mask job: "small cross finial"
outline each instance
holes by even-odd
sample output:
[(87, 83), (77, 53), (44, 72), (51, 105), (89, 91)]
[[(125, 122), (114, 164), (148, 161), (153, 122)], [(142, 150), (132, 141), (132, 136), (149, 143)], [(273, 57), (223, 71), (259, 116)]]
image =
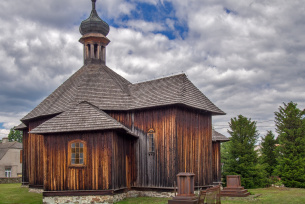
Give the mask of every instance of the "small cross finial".
[(96, 0), (92, 0), (92, 10), (95, 10), (95, 6)]

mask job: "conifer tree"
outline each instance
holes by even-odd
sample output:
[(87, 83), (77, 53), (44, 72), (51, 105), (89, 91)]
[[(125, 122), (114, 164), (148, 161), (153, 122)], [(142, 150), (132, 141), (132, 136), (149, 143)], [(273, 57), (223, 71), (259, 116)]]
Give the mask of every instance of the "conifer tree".
[(305, 188), (305, 120), (304, 118), (305, 114), (305, 110), (301, 110), (298, 108), (296, 103), (291, 102), (287, 104), (284, 103), (284, 107), (280, 106), (278, 112), (275, 112), (275, 116), (276, 130), (278, 134), (279, 143), (278, 150), (279, 154), (278, 161), (278, 165), (276, 169), (277, 174), (280, 176), (285, 186), (290, 187), (300, 187)]
[(275, 168), (277, 164), (276, 157), (276, 144), (277, 142), (273, 133), (271, 132), (273, 131), (268, 131), (265, 137), (262, 137), (262, 141), (261, 146), (262, 146), (261, 151), (262, 155), (261, 156), (261, 162), (265, 167), (266, 172), (267, 170), (268, 176), (272, 176)]
[(230, 130), (227, 131), (231, 136), (229, 144), (229, 157), (224, 168), (224, 176), (229, 175), (241, 175), (241, 184), (247, 188), (264, 187), (266, 178), (265, 172), (258, 163), (258, 157), (254, 147), (257, 141), (259, 135), (256, 126), (256, 122), (241, 115), (236, 118), (232, 118), (230, 124), (229, 122)]

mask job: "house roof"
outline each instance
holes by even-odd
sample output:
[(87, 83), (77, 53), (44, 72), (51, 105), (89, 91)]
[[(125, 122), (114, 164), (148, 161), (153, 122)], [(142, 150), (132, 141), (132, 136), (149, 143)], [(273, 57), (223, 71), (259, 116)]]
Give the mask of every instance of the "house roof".
[(213, 129), (212, 132), (212, 141), (215, 141), (226, 142), (231, 140), (222, 134), (218, 132)]
[(210, 112), (213, 114), (226, 114), (217, 107), (197, 88), (189, 80), (185, 74), (178, 75), (140, 83), (133, 84), (119, 75), (103, 64), (86, 64), (75, 73), (21, 120), (24, 122), (31, 119), (43, 116), (58, 114), (71, 109), (81, 102), (86, 101), (102, 110), (129, 110), (167, 105), (182, 104), (195, 108)]
[(23, 147), (22, 148), (22, 143), (16, 142), (8, 142), (4, 143), (0, 143), (0, 160), (2, 159), (7, 152), (8, 150), (13, 149), (22, 149)]
[(35, 134), (56, 133), (68, 132), (85, 131), (101, 130), (114, 129), (122, 129), (127, 133), (133, 136), (137, 137), (133, 132), (113, 118), (98, 108), (87, 102), (82, 102), (73, 108), (65, 112), (60, 114), (36, 127), (36, 128), (29, 132)]

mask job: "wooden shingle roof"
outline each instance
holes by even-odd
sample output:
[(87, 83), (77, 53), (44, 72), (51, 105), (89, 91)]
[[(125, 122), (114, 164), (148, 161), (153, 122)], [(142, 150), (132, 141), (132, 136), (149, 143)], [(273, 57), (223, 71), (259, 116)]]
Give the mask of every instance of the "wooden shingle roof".
[(43, 123), (37, 127), (33, 129), (30, 133), (34, 134), (57, 133), (69, 132), (84, 131), (102, 130), (115, 129), (122, 129), (127, 133), (133, 136), (137, 136), (126, 127), (110, 116), (96, 107), (91, 104), (87, 102), (82, 102), (70, 110), (69, 110), (56, 116), (53, 118)]
[(127, 87), (131, 83), (104, 65), (100, 64), (89, 64), (84, 66), (68, 79), (34, 109), (21, 120), (24, 121), (37, 117), (61, 113), (73, 107), (82, 101), (86, 101), (89, 102), (103, 110), (126, 110), (130, 106), (131, 100)]
[(182, 104), (191, 107), (211, 112), (214, 114), (226, 114), (212, 103), (193, 83), (189, 80), (185, 74), (177, 75), (159, 79), (136, 84), (129, 85), (129, 86), (133, 100), (133, 104), (135, 109), (140, 108), (144, 108), (151, 107), (168, 105), (177, 104)]
[(218, 132), (213, 129), (212, 132), (212, 140), (213, 142), (217, 141), (224, 142), (230, 141), (231, 140), (222, 134)]
[(71, 109), (81, 102), (86, 101), (102, 110), (130, 110), (168, 105), (181, 104), (194, 108), (210, 112), (213, 114), (226, 114), (217, 107), (183, 74), (135, 84), (132, 84), (103, 64), (86, 64), (67, 80), (28, 114), (20, 120), (24, 122), (31, 119), (43, 116), (58, 114)]
[(21, 130), (21, 131), (27, 128), (27, 126), (23, 123), (19, 124), (19, 125), (14, 127), (15, 130)]

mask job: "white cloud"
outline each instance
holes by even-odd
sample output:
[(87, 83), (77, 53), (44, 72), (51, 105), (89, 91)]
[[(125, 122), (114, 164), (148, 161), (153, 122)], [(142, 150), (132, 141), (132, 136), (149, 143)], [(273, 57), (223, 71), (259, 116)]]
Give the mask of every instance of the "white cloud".
[[(195, 85), (228, 115), (214, 117), (213, 122), (218, 131), (226, 135), (229, 119), (240, 114), (258, 121), (259, 129), (262, 135), (269, 129), (274, 130), (274, 113), (283, 102), (293, 101), (298, 103), (300, 108), (305, 108), (305, 94), (304, 90), (305, 78), (304, 66), (305, 62), (305, 15), (303, 3), (299, 1), (269, 0), (244, 1), (222, 0), (183, 0), (167, 1), (173, 4), (176, 20), (172, 18), (165, 18), (164, 22), (147, 22), (140, 18), (132, 18), (131, 12), (136, 11), (138, 1), (108, 0), (97, 2), (97, 9), (101, 17), (106, 17), (113, 20), (119, 28), (112, 27), (108, 36), (111, 42), (107, 48), (107, 65), (134, 83), (184, 71)], [(0, 111), (4, 113), (20, 114), (30, 110), (82, 65), (82, 47), (78, 40), (80, 36), (78, 29), (80, 21), (89, 16), (91, 5), (89, 1), (73, 0), (61, 1), (57, 0), (51, 1), (15, 0), (17, 1), (1, 1), (0, 25), (6, 29), (0, 29)], [(188, 29), (184, 39), (178, 38), (171, 40), (163, 34), (156, 34), (152, 32), (172, 30), (181, 22), (185, 22)], [(0, 122), (15, 124), (15, 117), (4, 119), (0, 117)], [(164, 1), (152, 0), (142, 0), (152, 5), (162, 4)], [(131, 20), (124, 21), (119, 17), (128, 15)]]

